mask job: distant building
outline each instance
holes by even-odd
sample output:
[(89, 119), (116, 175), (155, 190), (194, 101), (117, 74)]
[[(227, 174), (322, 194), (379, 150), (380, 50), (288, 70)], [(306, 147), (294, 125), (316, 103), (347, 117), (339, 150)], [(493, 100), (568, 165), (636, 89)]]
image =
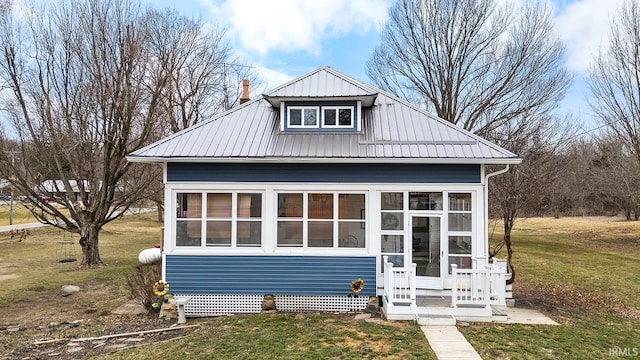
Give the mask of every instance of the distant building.
[[(36, 192), (41, 193), (43, 197), (47, 200), (60, 199), (65, 199), (74, 202), (80, 200), (80, 189), (76, 180), (69, 180), (69, 184), (73, 193), (67, 193), (64, 181), (60, 180), (46, 180), (39, 185), (35, 190)], [(89, 182), (85, 180), (83, 183), (84, 188), (87, 189), (89, 188)]]

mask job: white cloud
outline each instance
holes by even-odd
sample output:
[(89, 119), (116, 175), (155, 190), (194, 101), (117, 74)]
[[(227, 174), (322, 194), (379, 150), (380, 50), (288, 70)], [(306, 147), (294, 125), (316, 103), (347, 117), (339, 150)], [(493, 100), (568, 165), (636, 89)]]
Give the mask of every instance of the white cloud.
[(271, 89), (277, 86), (284, 84), (293, 79), (293, 76), (284, 73), (276, 70), (270, 69), (264, 66), (260, 65), (254, 65), (263, 83), (264, 90), (266, 91)]
[(569, 69), (575, 72), (582, 73), (588, 71), (592, 64), (595, 55), (597, 55), (601, 46), (606, 44), (608, 37), (610, 24), (610, 20), (616, 13), (618, 6), (623, 2), (620, 0), (579, 0), (573, 2), (561, 9), (556, 19), (557, 27), (567, 47), (568, 56), (566, 64)]
[(271, 50), (288, 51), (306, 51), (312, 53), (320, 52), (323, 39), (330, 37), (335, 37), (351, 33), (364, 33), (376, 27), (386, 19), (388, 10), (390, 6), (390, 0), (324, 0), (320, 1), (298, 0), (226, 0), (216, 13), (225, 15), (221, 18), (228, 22), (230, 28), (230, 32), (245, 49), (256, 51), (263, 56)]

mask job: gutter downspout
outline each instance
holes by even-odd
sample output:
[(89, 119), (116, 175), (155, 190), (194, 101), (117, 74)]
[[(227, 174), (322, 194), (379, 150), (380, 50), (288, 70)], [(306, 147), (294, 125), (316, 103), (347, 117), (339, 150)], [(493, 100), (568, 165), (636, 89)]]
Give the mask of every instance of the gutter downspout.
[(484, 176), (485, 185), (484, 198), (485, 216), (484, 218), (486, 222), (484, 226), (485, 236), (485, 258), (488, 266), (489, 254), (488, 256), (489, 248), (488, 225), (488, 200), (489, 178), (498, 175), (503, 174), (509, 171), (510, 166), (508, 163), (505, 168), (486, 175)]

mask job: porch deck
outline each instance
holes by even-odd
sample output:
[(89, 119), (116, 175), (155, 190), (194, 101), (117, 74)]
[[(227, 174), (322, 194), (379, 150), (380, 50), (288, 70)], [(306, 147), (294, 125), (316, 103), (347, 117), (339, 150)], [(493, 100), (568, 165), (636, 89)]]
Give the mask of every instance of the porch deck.
[(384, 256), (384, 285), (382, 298), (383, 302), (383, 315), (390, 320), (414, 320), (423, 325), (452, 325), (458, 320), (480, 322), (506, 321), (506, 299), (509, 292), (506, 285), (507, 269), (499, 264), (487, 266), (481, 269), (458, 269), (454, 263), (451, 267), (453, 288), (449, 290), (440, 290), (441, 294), (434, 296), (419, 295), (416, 286), (416, 263), (412, 263), (410, 267), (395, 267)]
[(507, 321), (507, 315), (505, 306), (495, 305), (491, 305), (488, 309), (481, 306), (463, 306), (453, 307), (451, 297), (449, 296), (416, 296), (416, 306), (408, 304), (397, 304), (393, 306), (394, 312), (389, 312), (383, 307), (382, 309), (385, 317), (389, 320), (403, 320), (416, 321), (421, 325), (455, 325), (457, 321), (484, 322), (503, 322)]

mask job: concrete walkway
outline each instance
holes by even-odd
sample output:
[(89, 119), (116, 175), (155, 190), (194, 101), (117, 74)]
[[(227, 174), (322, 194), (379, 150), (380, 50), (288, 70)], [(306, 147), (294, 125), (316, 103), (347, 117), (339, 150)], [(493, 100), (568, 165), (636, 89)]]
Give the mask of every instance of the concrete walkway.
[(7, 232), (8, 232), (12, 230), (18, 230), (29, 229), (38, 228), (42, 227), (49, 226), (48, 224), (36, 223), (25, 223), (23, 224), (16, 224), (12, 225), (0, 226), (0, 233)]
[(508, 316), (508, 320), (504, 323), (511, 324), (522, 324), (545, 325), (560, 325), (550, 318), (536, 310), (530, 309), (511, 307), (507, 307), (506, 310)]
[[(32, 223), (28, 223), (0, 226), (0, 233), (9, 232), (12, 230), (18, 230), (38, 228), (45, 227), (51, 225), (37, 222)], [(134, 208), (129, 210), (124, 214), (127, 215), (137, 214), (144, 213), (153, 211), (157, 210), (154, 208)]]
[(483, 360), (480, 356), (459, 331), (456, 326), (422, 326), (421, 328), (427, 339), (430, 346), (439, 360), (452, 360), (456, 359), (473, 360)]
[[(473, 360), (481, 360), (482, 358), (470, 344), (456, 326), (422, 326), (421, 328), (431, 347), (439, 360), (454, 360), (458, 359)], [(536, 310), (511, 307), (507, 307), (508, 320), (502, 324), (513, 324), (558, 325), (558, 323)]]

